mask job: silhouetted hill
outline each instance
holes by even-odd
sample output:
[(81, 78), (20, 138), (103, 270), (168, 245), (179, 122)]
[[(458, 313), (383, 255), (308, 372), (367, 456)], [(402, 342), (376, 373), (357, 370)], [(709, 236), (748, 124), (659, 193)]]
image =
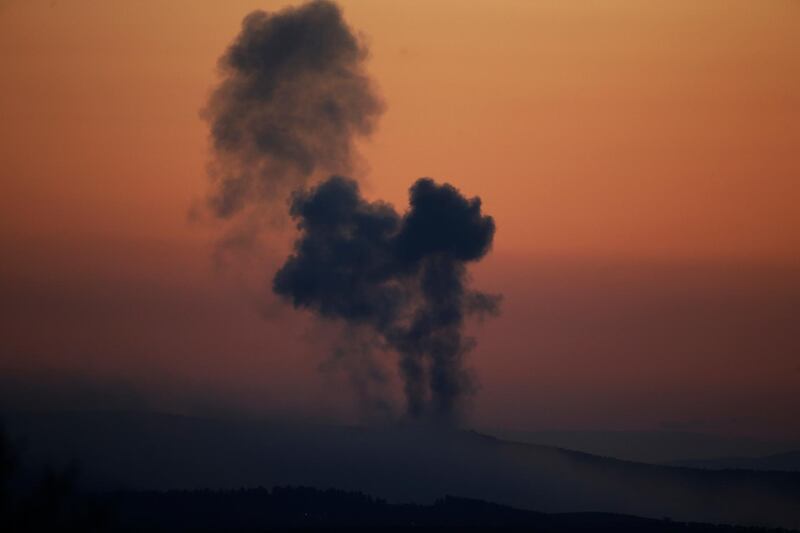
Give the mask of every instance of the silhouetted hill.
[(800, 473), (702, 470), (633, 463), (550, 447), (508, 442), (476, 433), (411, 426), (368, 428), (225, 421), (166, 415), (107, 413), (72, 413), (7, 416), (7, 426), (18, 442), (27, 441), (27, 453), (34, 461), (62, 465), (76, 459), (85, 489), (97, 490), (233, 489), (263, 486), (305, 486), (363, 492), (397, 503), (429, 504), (446, 494), (548, 513), (602, 512), (688, 521), (800, 528)]
[(730, 457), (715, 459), (705, 459), (673, 461), (667, 465), (719, 470), (726, 469), (757, 470), (766, 471), (789, 471), (800, 472), (800, 451), (793, 451), (784, 453), (771, 455), (763, 457)]
[(671, 464), (687, 460), (713, 460), (726, 457), (758, 457), (789, 452), (800, 448), (800, 443), (760, 440), (751, 438), (723, 436), (683, 431), (588, 431), (533, 431), (511, 430), (490, 430), (485, 432), (504, 440), (557, 447), (607, 457), (631, 461), (658, 464)]

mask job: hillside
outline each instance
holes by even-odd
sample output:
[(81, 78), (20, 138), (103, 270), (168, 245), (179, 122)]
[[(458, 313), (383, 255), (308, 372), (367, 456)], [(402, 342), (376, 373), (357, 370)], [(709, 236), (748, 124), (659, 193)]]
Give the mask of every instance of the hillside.
[(77, 464), (83, 488), (95, 491), (117, 490), (230, 489), (266, 486), (304, 486), (362, 492), (396, 503), (428, 504), (445, 495), (482, 500), (524, 509), (550, 513), (600, 512), (688, 521), (800, 528), (800, 473), (715, 471), (642, 464), (605, 458), (546, 446), (513, 443), (472, 432), (442, 431), (409, 426), (376, 428), (227, 421), (154, 414), (97, 412), (6, 416), (7, 427), (15, 442), (22, 443), (31, 462), (56, 464)]

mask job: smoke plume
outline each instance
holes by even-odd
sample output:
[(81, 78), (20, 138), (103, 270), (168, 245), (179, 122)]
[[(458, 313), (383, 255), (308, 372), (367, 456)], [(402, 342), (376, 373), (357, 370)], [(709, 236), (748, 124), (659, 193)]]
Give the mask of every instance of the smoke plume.
[(204, 113), (210, 127), (215, 159), (212, 172), (216, 183), (209, 205), (216, 216), (230, 218), (248, 207), (261, 207), (273, 199), (282, 200), (287, 192), (303, 185), (313, 176), (350, 172), (354, 156), (353, 142), (357, 137), (370, 135), (384, 106), (363, 69), (368, 50), (345, 23), (337, 5), (324, 1), (315, 1), (296, 8), (288, 8), (273, 14), (255, 10), (243, 20), (241, 32), (219, 61), (222, 80), (211, 96)]
[(467, 289), (466, 263), (479, 260), (490, 249), (495, 229), (493, 219), (482, 214), (480, 198), (466, 199), (451, 185), (438, 185), (428, 178), (419, 179), (410, 189), (410, 209), (401, 217), (388, 203), (364, 201), (355, 180), (334, 176), (310, 190), (295, 193), (291, 206), (291, 215), (297, 222), (300, 233), (294, 252), (275, 276), (273, 290), (297, 307), (309, 309), (323, 317), (342, 320), (349, 325), (368, 326), (400, 356), (400, 369), (403, 376), (408, 413), (415, 417), (426, 415), (436, 418), (448, 418), (457, 413), (460, 401), (473, 387), (463, 363), (463, 357), (472, 345), (462, 334), (464, 318), (471, 313), (496, 311), (498, 298)]
[(449, 184), (440, 185), (425, 177), (410, 188), (410, 208), (402, 216), (386, 203), (365, 201), (355, 180), (340, 176), (352, 169), (354, 139), (370, 134), (383, 107), (363, 69), (367, 49), (345, 24), (337, 5), (322, 0), (270, 14), (258, 11), (245, 17), (241, 33), (220, 60), (222, 78), (206, 109), (216, 158), (212, 173), (215, 187), (209, 204), (219, 218), (231, 218), (250, 209), (263, 212), (280, 204), (273, 202), (291, 193), (289, 213), (300, 231), (293, 252), (273, 278), (273, 291), (291, 304), (343, 324), (350, 337), (333, 351), (335, 360), (342, 361), (352, 352), (346, 364), (360, 366), (350, 374), (356, 392), (376, 398), (372, 381), (382, 386), (386, 376), (373, 364), (375, 351), (397, 353), (409, 416), (452, 420), (475, 385), (463, 361), (474, 342), (463, 335), (464, 320), (470, 315), (496, 311), (500, 297), (469, 290), (466, 265), (483, 257), (490, 249), (495, 229), (493, 218), (482, 214), (480, 198), (467, 199)]

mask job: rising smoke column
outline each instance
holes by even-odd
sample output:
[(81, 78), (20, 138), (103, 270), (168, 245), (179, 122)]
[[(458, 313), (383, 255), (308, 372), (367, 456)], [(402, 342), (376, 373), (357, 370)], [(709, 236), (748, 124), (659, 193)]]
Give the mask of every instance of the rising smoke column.
[(216, 182), (209, 204), (217, 217), (229, 218), (249, 207), (263, 207), (274, 199), (282, 201), (288, 192), (306, 183), (311, 177), (350, 172), (354, 157), (353, 140), (372, 132), (384, 107), (363, 68), (368, 50), (345, 24), (338, 6), (330, 2), (315, 1), (296, 8), (288, 8), (272, 14), (256, 10), (244, 19), (240, 33), (218, 62), (222, 80), (212, 94), (203, 115), (209, 123), (215, 157), (212, 172)]
[[(274, 213), (291, 191), (290, 213), (300, 231), (293, 252), (273, 278), (273, 291), (296, 307), (313, 311), (317, 316), (344, 324), (351, 338), (333, 352), (356, 351), (362, 365), (368, 365), (375, 346), (398, 354), (409, 416), (454, 419), (474, 385), (462, 359), (474, 343), (463, 335), (464, 320), (471, 314), (496, 311), (499, 298), (468, 289), (466, 265), (483, 257), (490, 249), (495, 229), (493, 219), (482, 214), (480, 198), (466, 199), (451, 185), (439, 185), (424, 177), (410, 188), (410, 208), (401, 216), (388, 203), (364, 201), (354, 180), (339, 176), (352, 171), (355, 138), (370, 135), (384, 107), (363, 68), (368, 50), (346, 25), (337, 6), (328, 1), (317, 1), (271, 14), (256, 10), (244, 19), (241, 32), (219, 61), (222, 80), (212, 94), (203, 113), (210, 126), (215, 158), (212, 167), (213, 189), (209, 204), (214, 215), (227, 220), (250, 213)], [(380, 375), (368, 367), (362, 375)]]
[(473, 343), (462, 334), (465, 317), (472, 313), (496, 311), (498, 297), (468, 290), (466, 264), (481, 259), (490, 249), (495, 229), (493, 218), (482, 214), (480, 198), (466, 199), (450, 184), (438, 185), (428, 178), (419, 179), (410, 189), (410, 208), (402, 217), (388, 204), (362, 200), (356, 181), (335, 175), (313, 189), (295, 192), (290, 213), (297, 222), (300, 233), (293, 253), (275, 276), (273, 290), (297, 307), (309, 309), (322, 317), (341, 320), (352, 326), (368, 326), (399, 354), (408, 412), (410, 416), (450, 419), (457, 415), (463, 399), (472, 389), (472, 382), (462, 359)]

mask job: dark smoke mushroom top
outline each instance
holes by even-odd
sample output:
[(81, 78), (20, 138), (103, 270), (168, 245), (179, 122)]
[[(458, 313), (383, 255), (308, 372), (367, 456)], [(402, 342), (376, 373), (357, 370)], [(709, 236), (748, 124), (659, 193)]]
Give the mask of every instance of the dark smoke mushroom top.
[(421, 178), (410, 188), (410, 210), (401, 218), (389, 204), (363, 200), (356, 181), (340, 176), (333, 176), (313, 189), (295, 192), (290, 213), (297, 221), (301, 234), (295, 244), (295, 251), (274, 277), (274, 291), (290, 299), (295, 306), (314, 309), (325, 316), (380, 323), (396, 319), (396, 315), (409, 300), (407, 284), (415, 280), (419, 270), (427, 258), (439, 257), (444, 260), (459, 263), (478, 260), (490, 250), (495, 228), (492, 217), (482, 214), (480, 198), (467, 199), (449, 184), (438, 185), (429, 178)]
[(451, 418), (459, 406), (461, 397), (474, 389), (461, 357), (471, 348), (471, 341), (462, 337), (462, 325), (466, 315), (496, 312), (499, 297), (469, 290), (465, 262), (479, 260), (490, 249), (495, 229), (493, 218), (482, 213), (480, 198), (467, 199), (449, 184), (439, 185), (427, 178), (420, 179), (410, 188), (410, 209), (401, 217), (388, 203), (364, 201), (354, 180), (334, 175), (316, 187), (294, 193), (291, 210), (300, 231), (294, 251), (273, 279), (273, 290), (297, 307), (309, 309), (323, 317), (341, 320), (348, 324), (367, 326), (400, 356), (400, 369), (404, 379), (408, 414), (416, 418), (430, 413), (438, 418)]

